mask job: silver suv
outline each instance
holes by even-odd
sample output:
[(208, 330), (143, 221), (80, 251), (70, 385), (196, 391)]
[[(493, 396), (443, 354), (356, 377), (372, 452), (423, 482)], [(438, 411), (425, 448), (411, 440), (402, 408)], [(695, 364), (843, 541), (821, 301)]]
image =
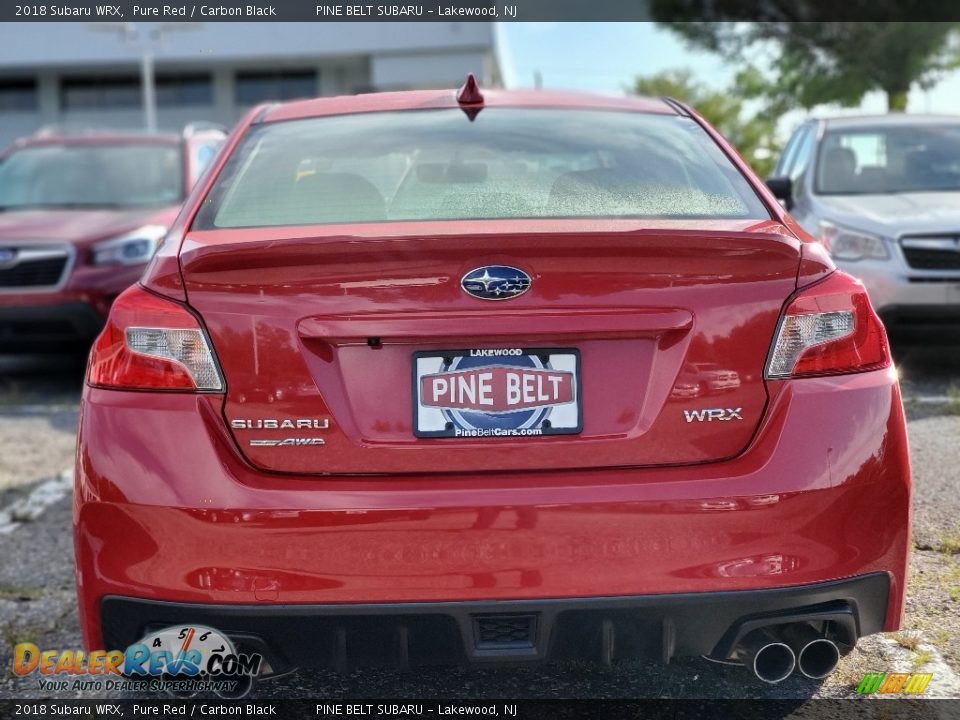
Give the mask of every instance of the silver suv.
[(799, 127), (790, 139), (768, 185), (806, 230), (821, 240), (842, 269), (862, 279), (878, 311), (890, 329), (930, 329), (945, 325), (960, 333), (960, 117), (893, 114), (884, 116), (809, 120)]

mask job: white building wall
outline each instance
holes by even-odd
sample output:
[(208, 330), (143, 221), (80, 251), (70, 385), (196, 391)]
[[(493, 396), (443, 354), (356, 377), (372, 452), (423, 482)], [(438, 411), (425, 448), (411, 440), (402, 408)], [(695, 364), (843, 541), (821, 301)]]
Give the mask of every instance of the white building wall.
[[(221, 23), (201, 23), (198, 29), (168, 33), (159, 51), (160, 62), (196, 62), (198, 58), (212, 62), (233, 62), (257, 59), (371, 55), (380, 52), (425, 52), (473, 47), (494, 48), (494, 24), (481, 22), (459, 23), (264, 23), (225, 22)], [(41, 67), (86, 64), (108, 65), (134, 62), (139, 55), (134, 46), (126, 44), (114, 34), (90, 30), (89, 23), (16, 23), (16, 32), (6, 32), (0, 45), (0, 72), (18, 67), (36, 70)], [(163, 23), (136, 23), (137, 28), (146, 33)]]
[(442, 86), (457, 87), (463, 83), (468, 72), (472, 72), (478, 79), (482, 86), (493, 84), (487, 69), (486, 54), (481, 48), (476, 50), (407, 54), (375, 54), (372, 59), (372, 83), (379, 89), (415, 89)]
[[(318, 73), (315, 94), (326, 96), (384, 90), (459, 86), (471, 71), (487, 86), (500, 84), (493, 23), (202, 23), (200, 29), (170, 33), (156, 51), (156, 75), (205, 75), (212, 78), (212, 102), (195, 106), (158, 107), (158, 127), (175, 131), (188, 122), (204, 120), (231, 125), (249, 108), (237, 101), (235, 89), (236, 73), (253, 70), (313, 69)], [(80, 77), (139, 77), (139, 51), (112, 33), (95, 32), (85, 23), (22, 23), (0, 43), (0, 88), (5, 79), (33, 79), (37, 85), (37, 108), (31, 111), (0, 111), (0, 148), (44, 125), (61, 124), (70, 127), (133, 129), (142, 128), (143, 116), (140, 107), (65, 109), (62, 104), (61, 80)], [(145, 33), (156, 23), (138, 23), (137, 27)]]

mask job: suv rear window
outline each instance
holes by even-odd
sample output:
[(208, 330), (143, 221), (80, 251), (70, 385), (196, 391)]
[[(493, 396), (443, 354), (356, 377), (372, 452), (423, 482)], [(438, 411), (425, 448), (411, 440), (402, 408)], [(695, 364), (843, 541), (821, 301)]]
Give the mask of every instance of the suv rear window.
[(488, 108), (471, 121), (458, 109), (344, 115), (264, 124), (252, 128), (226, 164), (196, 220), (195, 229), (396, 221), (517, 218), (610, 217), (766, 218), (770, 215), (742, 175), (707, 134), (692, 119), (675, 116), (601, 111)]

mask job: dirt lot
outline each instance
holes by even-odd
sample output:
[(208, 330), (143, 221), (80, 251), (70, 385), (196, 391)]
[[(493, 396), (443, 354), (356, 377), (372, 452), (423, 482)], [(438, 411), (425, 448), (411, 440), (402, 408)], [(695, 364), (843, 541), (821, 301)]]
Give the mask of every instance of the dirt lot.
[[(903, 633), (866, 638), (827, 681), (820, 683), (794, 677), (777, 686), (766, 686), (752, 679), (745, 671), (690, 658), (667, 667), (628, 662), (609, 669), (570, 663), (535, 669), (491, 669), (471, 672), (445, 668), (408, 674), (378, 670), (339, 675), (305, 671), (259, 685), (254, 692), (261, 698), (311, 697), (610, 698), (672, 697), (775, 698), (850, 697), (865, 671), (923, 670), (935, 674), (926, 695), (960, 698), (960, 464), (960, 350), (902, 348), (897, 355), (903, 380), (915, 477), (914, 554), (908, 590), (907, 624)], [(0, 558), (0, 673), (0, 697), (42, 697), (34, 679), (18, 679), (9, 670), (13, 643), (29, 640), (47, 648), (75, 648), (81, 645), (74, 602), (68, 478), (52, 479), (71, 466), (78, 397), (82, 375), (82, 359), (0, 358)]]

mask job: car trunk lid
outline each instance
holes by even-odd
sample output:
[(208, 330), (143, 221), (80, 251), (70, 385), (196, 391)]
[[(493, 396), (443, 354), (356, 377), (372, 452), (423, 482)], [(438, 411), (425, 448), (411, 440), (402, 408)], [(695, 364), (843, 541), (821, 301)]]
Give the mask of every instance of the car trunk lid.
[[(180, 254), (188, 300), (204, 319), (226, 378), (225, 420), (246, 460), (265, 470), (306, 474), (457, 473), (503, 470), (537, 470), (702, 463), (733, 457), (745, 450), (761, 421), (767, 399), (762, 370), (783, 303), (796, 287), (801, 244), (776, 223), (752, 221), (471, 221), (190, 232)], [(473, 421), (486, 416), (473, 413), (481, 371), (500, 384), (496, 401), (500, 419), (523, 412), (535, 431), (551, 416), (565, 426), (555, 434), (445, 436), (451, 428), (431, 425), (440, 435), (421, 432), (418, 416)], [(474, 298), (460, 286), (463, 276), (481, 267), (513, 268), (530, 275), (529, 289), (513, 299), (495, 302)], [(516, 407), (505, 406), (511, 376)], [(417, 361), (425, 357), (426, 370), (417, 375)]]

